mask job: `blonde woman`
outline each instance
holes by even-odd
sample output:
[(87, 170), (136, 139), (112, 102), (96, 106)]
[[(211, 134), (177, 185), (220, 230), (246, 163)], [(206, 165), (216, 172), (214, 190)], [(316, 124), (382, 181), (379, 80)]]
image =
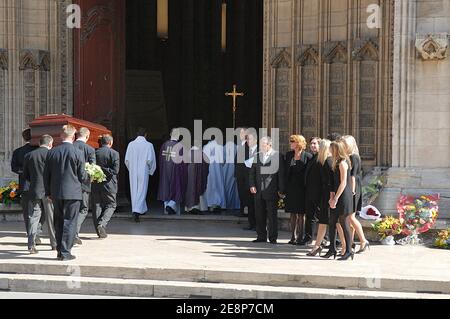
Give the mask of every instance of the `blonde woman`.
[(306, 256), (313, 256), (320, 255), (322, 249), (322, 241), (324, 240), (329, 222), (330, 212), (329, 201), (334, 191), (332, 188), (333, 178), (333, 174), (332, 167), (333, 163), (330, 151), (330, 147), (331, 141), (325, 139), (320, 141), (319, 146), (319, 150), (317, 160), (319, 167), (321, 190), (320, 210), (318, 216), (319, 223), (315, 245), (311, 251)]
[[(346, 151), (346, 146), (344, 140), (340, 140), (331, 143), (330, 147), (333, 160), (334, 184), (334, 197), (329, 200), (330, 208), (335, 210), (330, 221), (330, 249), (324, 257), (328, 258), (332, 256), (336, 257), (335, 236), (335, 232), (333, 229), (336, 223), (336, 216), (338, 216), (339, 223), (343, 229), (345, 242), (345, 251), (343, 248), (343, 256), (338, 260), (347, 260), (354, 257), (352, 250), (351, 241), (350, 221), (349, 218), (353, 211), (353, 198), (351, 186), (351, 178), (350, 174), (351, 170), (351, 163)], [(342, 242), (342, 248), (344, 245)]]
[(289, 244), (296, 245), (301, 242), (303, 236), (304, 220), (304, 216), (306, 212), (305, 201), (305, 172), (308, 164), (312, 157), (313, 156), (305, 151), (307, 146), (306, 139), (300, 135), (292, 135), (290, 138), (290, 147), (291, 151), (287, 153), (285, 157), (286, 177), (286, 187), (285, 210), (286, 212), (291, 214), (290, 222), (292, 235)]
[(363, 229), (361, 224), (356, 217), (356, 212), (361, 211), (362, 205), (362, 187), (361, 182), (362, 176), (361, 160), (358, 147), (355, 139), (352, 135), (348, 135), (343, 137), (347, 148), (347, 153), (350, 159), (352, 168), (351, 171), (352, 186), (353, 200), (353, 212), (350, 217), (350, 223), (353, 229), (351, 238), (353, 243), (355, 232), (355, 230), (360, 240), (360, 249), (357, 254), (363, 253), (367, 248), (371, 249), (369, 243), (364, 234)]

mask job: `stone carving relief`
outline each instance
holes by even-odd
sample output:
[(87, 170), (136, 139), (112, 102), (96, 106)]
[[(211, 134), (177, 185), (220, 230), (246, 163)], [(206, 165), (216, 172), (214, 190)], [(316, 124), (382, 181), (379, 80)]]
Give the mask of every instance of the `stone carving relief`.
[[(37, 114), (46, 114), (48, 107), (48, 71), (50, 71), (50, 66), (51, 62), (50, 57), (50, 52), (42, 50), (25, 49), (20, 51), (19, 68), (22, 72), (23, 80), (23, 87), (22, 87), (24, 99), (23, 98), (24, 116), (24, 123), (28, 123), (34, 119)], [(35, 100), (38, 96), (39, 101)], [(39, 87), (36, 88), (37, 83)]]
[(355, 49), (354, 49), (352, 54), (354, 59), (358, 61), (366, 60), (377, 61), (379, 60), (379, 48), (377, 43), (377, 39), (369, 39), (365, 41), (363, 40), (362, 40), (356, 43), (355, 44)]
[(311, 65), (318, 65), (319, 63), (319, 55), (316, 48), (312, 46), (309, 46), (308, 48), (304, 50), (297, 60), (297, 63), (302, 66)]
[(447, 58), (447, 51), (449, 42), (447, 33), (436, 33), (434, 34), (417, 34), (416, 39), (416, 49), (419, 57), (425, 60), (441, 60)]
[(328, 42), (325, 47), (329, 49), (325, 50), (325, 54), (324, 59), (326, 63), (347, 63), (347, 46), (345, 42)]
[(291, 57), (290, 53), (288, 53), (286, 49), (282, 49), (281, 52), (278, 53), (274, 59), (272, 59), (272, 63), (271, 64), (273, 68), (291, 68)]

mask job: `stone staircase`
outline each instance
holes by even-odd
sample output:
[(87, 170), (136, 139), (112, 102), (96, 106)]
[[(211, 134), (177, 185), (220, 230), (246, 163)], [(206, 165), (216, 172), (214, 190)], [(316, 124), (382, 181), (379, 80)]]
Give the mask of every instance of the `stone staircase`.
[(38, 292), (85, 295), (127, 296), (132, 297), (223, 299), (316, 299), (327, 298), (389, 299), (393, 298), (410, 299), (450, 299), (450, 282), (423, 279), (380, 276), (375, 278), (366, 278), (354, 276), (336, 276), (302, 275), (267, 273), (188, 269), (139, 268), (121, 267), (75, 266), (68, 264), (33, 264), (5, 263), (0, 265), (0, 290), (15, 292)]

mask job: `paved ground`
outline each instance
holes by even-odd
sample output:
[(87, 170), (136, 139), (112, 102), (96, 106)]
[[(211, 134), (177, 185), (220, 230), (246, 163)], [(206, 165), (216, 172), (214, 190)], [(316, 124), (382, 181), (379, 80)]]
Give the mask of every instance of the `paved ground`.
[[(381, 275), (389, 277), (427, 279), (450, 281), (450, 252), (424, 247), (387, 246), (373, 245), (370, 251), (356, 256), (355, 260), (343, 262), (305, 256), (307, 249), (283, 244), (275, 246), (268, 244), (255, 244), (250, 241), (255, 238), (252, 232), (242, 231), (242, 225), (223, 222), (152, 220), (146, 220), (138, 225), (127, 220), (115, 219), (110, 226), (107, 240), (97, 240), (91, 222), (87, 220), (81, 236), (84, 241), (83, 246), (74, 248), (73, 253), (78, 257), (71, 264), (78, 265), (167, 268), (174, 269), (207, 269), (235, 271), (247, 271), (267, 273), (337, 275), (377, 276)], [(36, 255), (28, 255), (23, 223), (3, 222), (0, 226), (0, 263), (61, 264), (55, 258), (57, 253), (50, 251), (49, 245), (38, 246), (40, 253)], [(279, 243), (287, 243), (290, 234), (281, 231)], [(46, 238), (43, 243), (49, 243)]]
[(39, 293), (30, 293), (8, 292), (0, 292), (0, 300), (9, 299), (52, 299), (50, 300), (59, 299), (137, 299), (137, 298), (109, 296), (82, 295), (61, 294)]

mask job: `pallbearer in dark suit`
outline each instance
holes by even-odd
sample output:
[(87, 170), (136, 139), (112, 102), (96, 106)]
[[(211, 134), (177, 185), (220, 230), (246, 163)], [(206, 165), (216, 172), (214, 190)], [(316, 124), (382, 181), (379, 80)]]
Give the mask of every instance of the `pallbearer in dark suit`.
[(260, 147), (261, 153), (256, 158), (252, 166), (250, 173), (250, 182), (251, 192), (255, 197), (257, 239), (253, 242), (267, 242), (267, 236), (271, 244), (276, 244), (278, 236), (278, 219), (277, 215), (278, 207), (278, 201), (280, 196), (284, 196), (284, 165), (283, 158), (280, 153), (273, 150), (272, 145), (272, 141), (270, 137), (263, 137), (260, 142)]
[(19, 182), (19, 188), (16, 195), (21, 196), (21, 202), (27, 235), (28, 235), (28, 209), (27, 207), (28, 201), (26, 198), (26, 193), (29, 189), (29, 185), (26, 181), (23, 176), (23, 168), (25, 156), (37, 148), (30, 144), (31, 138), (31, 131), (29, 128), (22, 131), (22, 136), (25, 142), (23, 146), (14, 150), (11, 161), (11, 168), (12, 172), (18, 174)]
[(310, 139), (309, 145), (312, 158), (310, 162), (308, 163), (305, 174), (306, 196), (306, 207), (305, 230), (305, 236), (300, 244), (305, 245), (311, 241), (313, 236), (315, 222), (320, 212), (320, 202), (322, 191), (322, 186), (320, 180), (320, 166), (317, 160), (318, 156), (319, 146), (321, 139), (318, 137), (314, 137)]
[[(31, 255), (38, 253), (35, 242), (43, 210), (43, 199), (45, 198), (44, 175), (43, 177), (46, 159), (49, 151), (53, 145), (53, 138), (48, 135), (43, 135), (40, 140), (40, 148), (37, 149), (29, 153), (25, 156), (23, 167), (23, 178), (30, 185), (26, 195), (27, 205), (28, 239), (28, 249)], [(56, 249), (56, 241), (51, 245)], [(49, 227), (52, 228), (53, 224)]]
[(349, 155), (351, 163), (351, 177), (352, 181), (353, 203), (353, 214), (350, 215), (350, 223), (352, 227), (352, 243), (353, 243), (355, 232), (356, 232), (360, 241), (360, 249), (357, 254), (364, 252), (369, 246), (370, 248), (369, 243), (364, 234), (364, 232), (361, 224), (356, 217), (356, 212), (360, 212), (362, 208), (362, 170), (361, 159), (359, 155), (359, 150), (355, 138), (349, 135), (343, 137), (344, 141), (347, 146), (347, 154)]
[(63, 261), (75, 259), (71, 252), (76, 234), (77, 226), (77, 219), (79, 214), (82, 197), (82, 184), (86, 178), (85, 163), (82, 152), (73, 146), (76, 129), (70, 125), (65, 125), (62, 129), (61, 133), (62, 145), (52, 149), (48, 154), (44, 171), (44, 183), (47, 196), (51, 198), (54, 204), (55, 212), (55, 226), (57, 243), (58, 259)]
[(96, 150), (96, 161), (106, 175), (106, 181), (102, 183), (93, 185), (93, 215), (94, 225), (98, 235), (101, 239), (107, 237), (106, 229), (109, 222), (117, 207), (116, 200), (118, 189), (118, 177), (120, 166), (120, 156), (118, 152), (112, 149), (113, 139), (111, 135), (103, 135), (101, 139), (101, 147)]
[[(79, 233), (81, 229), (82, 225), (88, 214), (90, 205), (89, 206), (91, 191), (91, 182), (89, 177), (82, 183), (82, 198), (79, 217), (78, 215), (76, 238), (75, 239), (75, 243), (80, 245), (83, 243), (79, 237)], [(89, 129), (83, 127), (78, 130), (77, 135), (77, 140), (72, 144), (82, 152), (85, 162), (91, 164), (96, 164), (96, 158), (95, 149), (86, 143), (90, 137), (90, 133)]]

